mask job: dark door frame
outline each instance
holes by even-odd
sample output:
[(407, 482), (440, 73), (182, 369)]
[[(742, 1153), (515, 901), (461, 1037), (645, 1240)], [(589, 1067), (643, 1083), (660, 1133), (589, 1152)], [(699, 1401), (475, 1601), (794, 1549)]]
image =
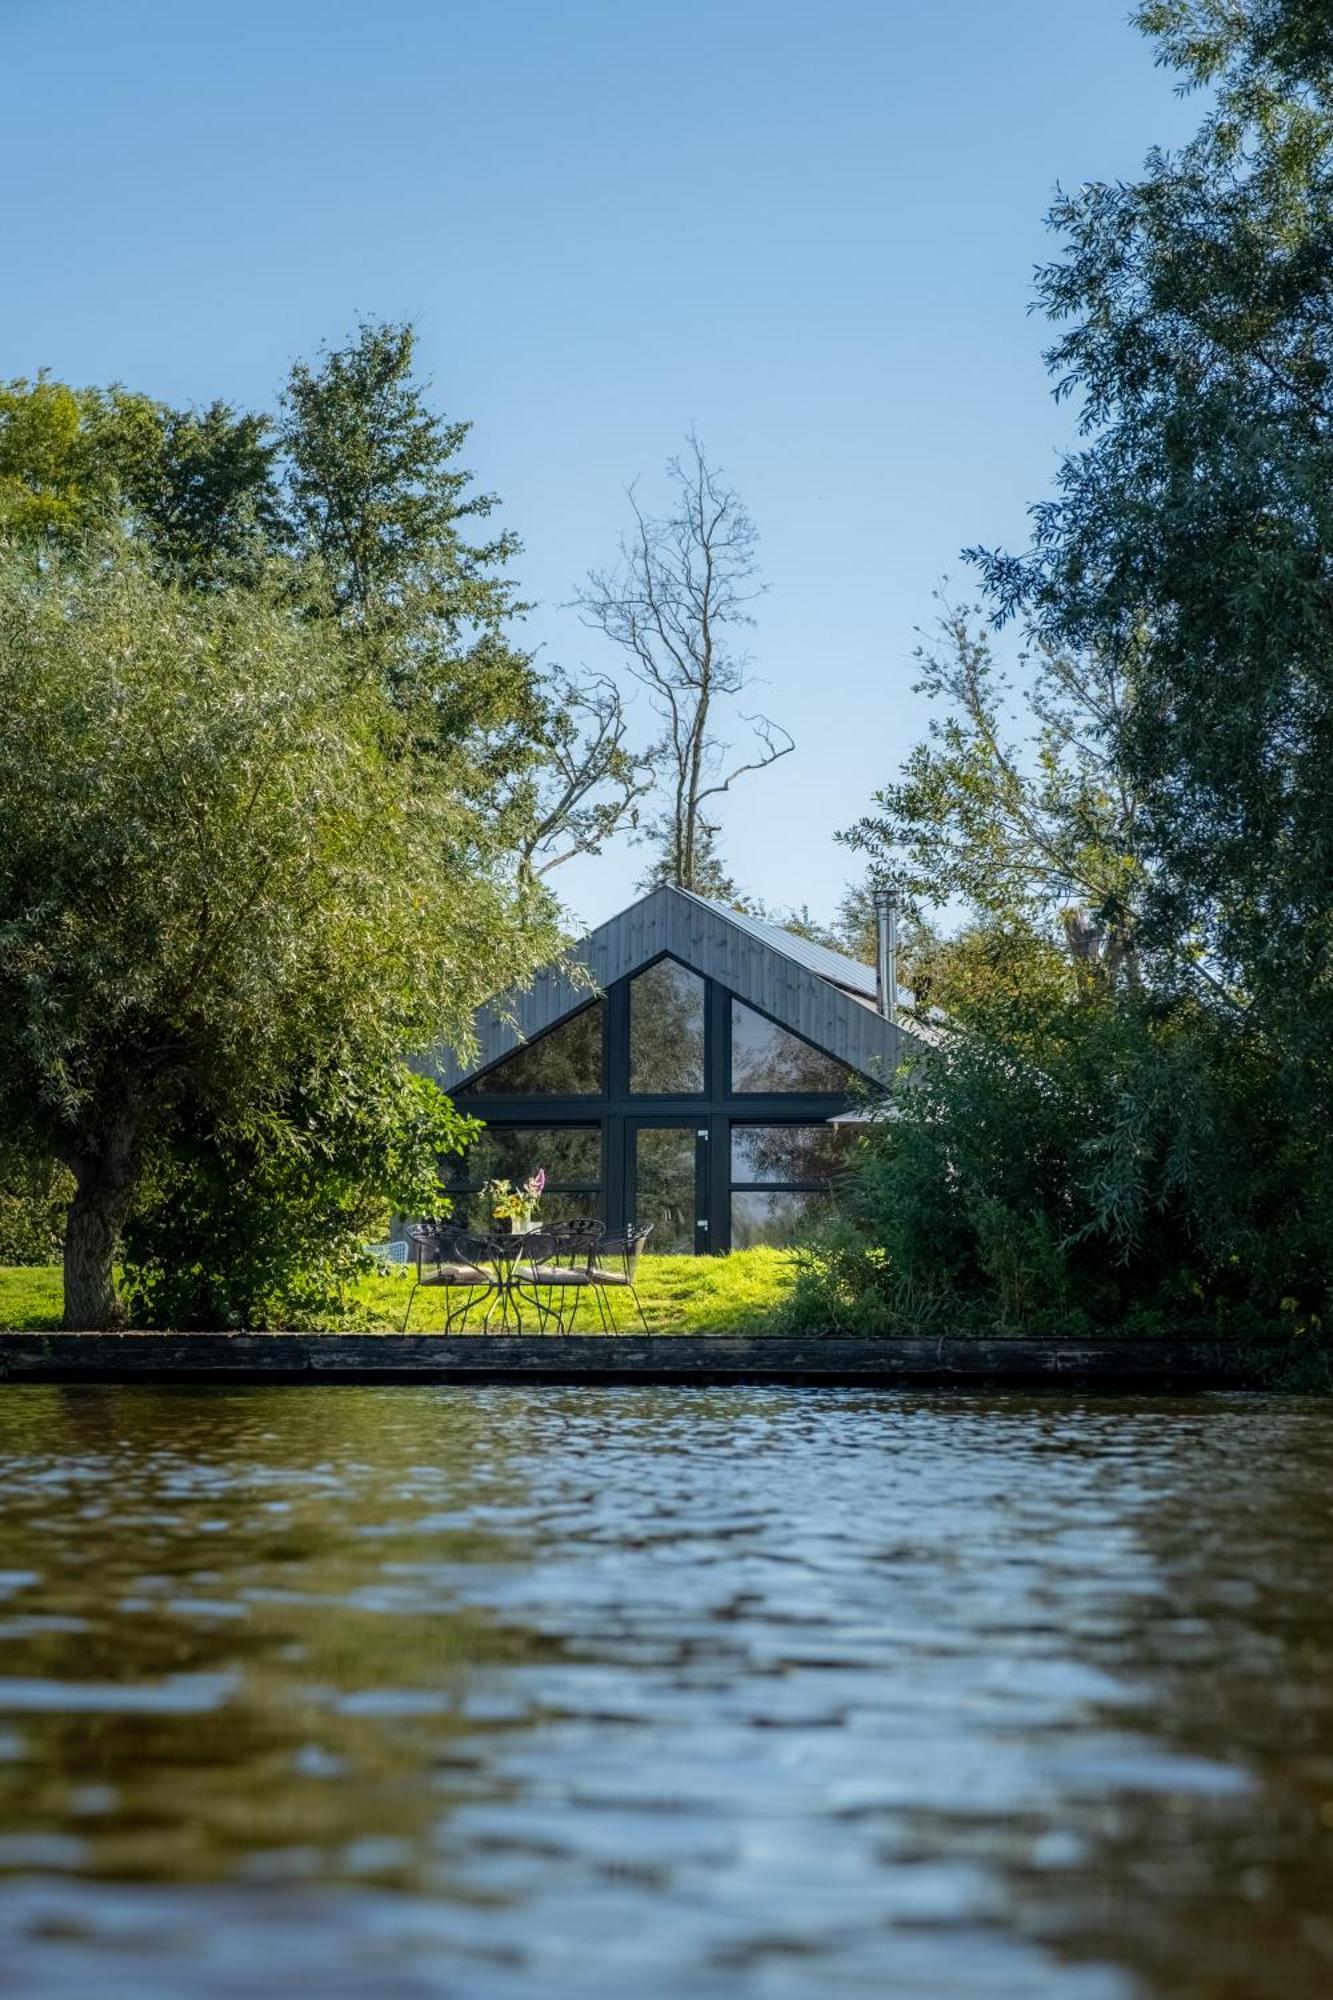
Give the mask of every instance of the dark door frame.
[(645, 1129), (692, 1131), (694, 1139), (694, 1230), (690, 1249), (695, 1254), (707, 1254), (714, 1221), (710, 1202), (712, 1138), (711, 1122), (705, 1114), (693, 1117), (654, 1112), (633, 1111), (619, 1121), (622, 1137), (620, 1204), (625, 1226), (640, 1220), (637, 1210), (637, 1133)]

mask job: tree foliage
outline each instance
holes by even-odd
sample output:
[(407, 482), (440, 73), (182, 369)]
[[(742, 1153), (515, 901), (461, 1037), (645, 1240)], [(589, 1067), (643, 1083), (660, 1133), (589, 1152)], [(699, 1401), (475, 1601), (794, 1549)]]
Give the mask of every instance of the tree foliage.
[(110, 1266), (151, 1149), (186, 1105), (227, 1132), (268, 1112), (289, 1117), (294, 1086), (330, 1103), (441, 1036), (466, 1046), (474, 1006), (553, 947), (541, 908), (516, 885), (483, 820), (428, 761), (406, 755), (409, 728), (378, 682), (360, 677), (332, 631), (263, 591), (194, 592), (164, 580), (128, 544), (112, 541), (97, 562), (11, 556), (0, 569), (0, 697), (7, 719), (0, 745), (0, 1130), (67, 1165), (77, 1183), (65, 1253), (70, 1323), (100, 1324), (115, 1313)]
[(1333, 1192), (1327, 1136), (1333, 1116), (1333, 809), (1326, 777), (1333, 740), (1333, 431), (1333, 41), (1325, 8), (1306, 0), (1160, 0), (1137, 16), (1187, 86), (1211, 89), (1196, 138), (1178, 155), (1153, 154), (1135, 183), (1089, 183), (1054, 207), (1063, 253), (1039, 276), (1039, 298), (1060, 331), (1050, 357), (1059, 393), (1076, 399), (1083, 433), (1020, 556), (977, 552), (993, 613), (1023, 625), (1026, 740), (1009, 733), (989, 641), (955, 619), (942, 657), (927, 651), (924, 677), (941, 710), (932, 734), (850, 838), (879, 867), (899, 867), (926, 915), (949, 897), (966, 912), (961, 935), (928, 937), (934, 1001), (949, 1014), (948, 1033), (917, 1059), (894, 1118), (872, 1128), (852, 1201), (855, 1223), (824, 1269), (835, 1293), (873, 1315), (952, 1307), (1014, 1323), (1044, 1312), (1126, 1325), (1146, 1313), (1319, 1329), (1333, 1293)]

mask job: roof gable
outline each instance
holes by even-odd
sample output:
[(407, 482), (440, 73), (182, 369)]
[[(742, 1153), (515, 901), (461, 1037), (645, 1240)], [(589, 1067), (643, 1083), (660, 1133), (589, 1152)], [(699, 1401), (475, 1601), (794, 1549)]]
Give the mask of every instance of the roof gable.
[[(607, 987), (667, 955), (711, 979), (859, 1073), (884, 1079), (892, 1075), (911, 1036), (883, 1018), (867, 1000), (874, 994), (874, 973), (849, 959), (684, 891), (664, 885), (595, 929), (571, 954), (571, 962), (585, 970), (586, 980), (557, 965), (539, 971), (528, 989), (500, 997), (479, 1011), (476, 1024), (479, 1054), (466, 1068), (442, 1050), (430, 1065), (444, 1088), (457, 1088), (527, 1040), (533, 1040)], [(814, 962), (814, 954), (869, 978), (869, 991), (848, 988)]]

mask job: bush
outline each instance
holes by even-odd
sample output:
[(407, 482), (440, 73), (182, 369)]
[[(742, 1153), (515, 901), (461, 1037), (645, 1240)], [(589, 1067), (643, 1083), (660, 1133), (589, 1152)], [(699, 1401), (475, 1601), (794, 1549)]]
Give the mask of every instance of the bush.
[(891, 1113), (871, 1126), (827, 1228), (808, 1254), (789, 1310), (798, 1324), (878, 1333), (952, 1329), (1140, 1333), (1193, 1327), (1245, 1338), (1301, 1335), (1317, 1345), (1330, 1318), (1333, 1194), (1324, 1136), (1286, 1100), (1281, 1056), (1224, 1018), (1191, 1003), (1156, 1004), (1139, 995), (1050, 990), (1032, 995), (1020, 1019), (1010, 1003), (953, 1030), (944, 1046), (924, 1051), (900, 1079)]
[(24, 1266), (43, 1265), (58, 1259), (63, 1241), (67, 1208), (73, 1193), (72, 1177), (54, 1163), (15, 1162), (0, 1171), (0, 1265)]
[(144, 1195), (125, 1229), (123, 1279), (134, 1325), (208, 1330), (244, 1327), (262, 1330), (351, 1324), (360, 1316), (354, 1286), (373, 1268), (364, 1243), (385, 1234), (392, 1212), (433, 1216), (449, 1211), (439, 1178), (440, 1157), (465, 1147), (475, 1128), (430, 1081), (401, 1067), (376, 1078), (314, 1078), (284, 1106), (282, 1114), (247, 1127), (215, 1127), (199, 1114), (182, 1118), (149, 1168)]

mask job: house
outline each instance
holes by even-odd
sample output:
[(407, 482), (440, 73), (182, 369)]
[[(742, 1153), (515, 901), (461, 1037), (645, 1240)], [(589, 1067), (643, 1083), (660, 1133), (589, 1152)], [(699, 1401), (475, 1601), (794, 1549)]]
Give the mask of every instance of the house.
[(573, 953), (570, 965), (540, 972), (530, 989), (487, 1006), (476, 1020), (480, 1059), (467, 1071), (443, 1057), (432, 1071), (460, 1106), (484, 1121), (486, 1131), (454, 1178), (460, 1212), (486, 1179), (525, 1180), (540, 1167), (545, 1170), (544, 1220), (598, 1213), (608, 1228), (652, 1222), (651, 1250), (700, 1254), (789, 1241), (809, 1207), (827, 1188), (855, 1132), (845, 1119), (871, 1083), (892, 1077), (908, 1037), (885, 1002), (890, 956), (878, 970), (774, 925), (674, 887), (660, 887), (596, 929)]

